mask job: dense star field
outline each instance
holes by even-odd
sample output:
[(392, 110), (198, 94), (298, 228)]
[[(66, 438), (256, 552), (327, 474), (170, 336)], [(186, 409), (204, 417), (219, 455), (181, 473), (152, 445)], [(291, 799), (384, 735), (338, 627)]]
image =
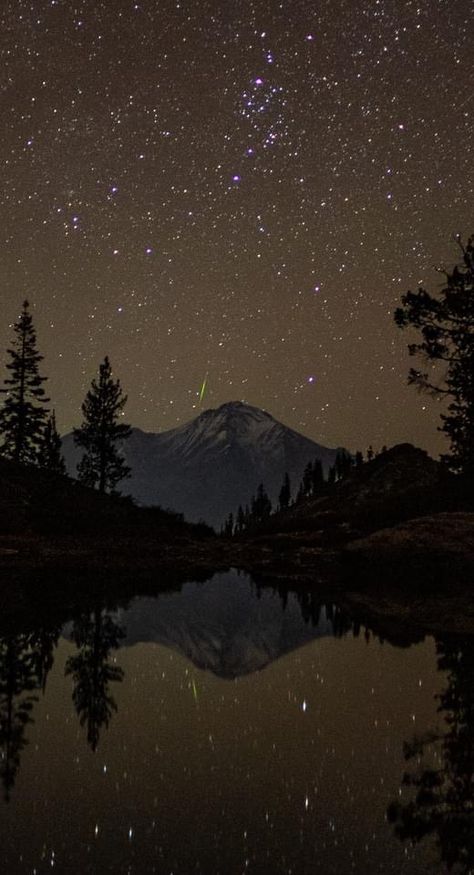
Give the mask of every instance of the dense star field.
[(409, 440), (436, 452), (445, 446), (436, 429), (441, 405), (406, 386), (408, 338), (395, 328), (392, 315), (402, 293), (422, 282), (432, 292), (443, 282), (435, 267), (452, 267), (459, 253), (452, 235), (473, 232), (473, 7), (469, 0), (294, 0), (287, 2), (80, 0), (3, 0), (0, 16), (2, 134), (0, 138), (2, 311), (0, 347), (5, 350), (25, 295), (31, 303), (49, 393), (62, 431), (80, 423), (80, 404), (99, 363), (107, 353), (130, 398), (125, 412), (132, 424), (154, 431), (171, 428), (207, 408), (235, 398), (257, 405), (318, 442), (356, 449)]

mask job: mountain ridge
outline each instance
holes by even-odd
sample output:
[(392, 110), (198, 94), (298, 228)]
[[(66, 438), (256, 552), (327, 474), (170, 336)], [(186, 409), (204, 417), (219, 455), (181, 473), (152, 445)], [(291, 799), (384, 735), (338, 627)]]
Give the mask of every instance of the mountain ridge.
[[(145, 432), (133, 427), (131, 436), (122, 448), (126, 462), (132, 470), (131, 478), (123, 482), (121, 490), (143, 505), (160, 505), (182, 513), (191, 521), (203, 520), (218, 527), (229, 512), (235, 512), (239, 504), (246, 505), (262, 481), (271, 499), (275, 502), (286, 471), (296, 491), (307, 463), (319, 457), (325, 471), (334, 463), (337, 450), (323, 446), (279, 422), (268, 412), (240, 401), (231, 401), (204, 411), (185, 424), (163, 432)], [(63, 449), (69, 473), (74, 477), (81, 452), (74, 446), (73, 437), (70, 433), (63, 438)]]

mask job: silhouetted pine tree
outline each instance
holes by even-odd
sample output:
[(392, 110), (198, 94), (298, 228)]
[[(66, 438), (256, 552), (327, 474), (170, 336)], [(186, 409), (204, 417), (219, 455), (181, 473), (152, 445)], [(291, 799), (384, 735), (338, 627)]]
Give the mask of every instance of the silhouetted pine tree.
[(312, 494), (316, 495), (321, 492), (321, 490), (324, 484), (324, 475), (323, 470), (322, 463), (320, 459), (315, 459), (313, 464), (312, 475)]
[(96, 488), (101, 492), (110, 491), (123, 479), (130, 475), (130, 469), (125, 463), (116, 445), (129, 437), (131, 433), (130, 425), (118, 422), (128, 397), (123, 395), (119, 380), (113, 381), (111, 366), (107, 356), (99, 369), (99, 380), (93, 379), (82, 407), (84, 420), (80, 428), (74, 429), (74, 442), (85, 450), (83, 457), (77, 468), (79, 480), (89, 486)]
[(342, 479), (347, 476), (351, 469), (352, 465), (352, 459), (351, 455), (344, 450), (338, 450), (336, 456), (335, 465), (335, 469), (336, 479)]
[(238, 534), (242, 534), (246, 526), (246, 522), (245, 515), (244, 511), (241, 505), (239, 505), (237, 513), (236, 530)]
[(291, 497), (291, 487), (289, 475), (290, 474), (286, 473), (285, 474), (283, 482), (279, 495), (279, 506), (280, 510), (284, 510), (288, 509), (290, 503)]
[(303, 484), (301, 480), (296, 496), (295, 501), (296, 505), (297, 504), (301, 502), (305, 496), (304, 497)]
[(225, 537), (229, 537), (229, 538), (233, 537), (234, 531), (234, 519), (231, 511), (226, 519), (223, 526), (222, 533)]
[(253, 523), (260, 524), (270, 516), (272, 509), (272, 504), (265, 490), (263, 483), (261, 483), (257, 490), (257, 495), (252, 500), (251, 518)]
[(325, 483), (322, 463), (320, 459), (316, 458), (313, 462), (308, 462), (304, 470), (302, 481), (301, 481), (296, 498), (296, 502), (300, 501), (305, 497), (309, 497), (320, 493)]
[(312, 491), (313, 477), (313, 467), (312, 462), (308, 462), (304, 470), (302, 482), (302, 491), (304, 496), (310, 496)]
[(62, 441), (56, 427), (55, 411), (53, 411), (45, 426), (40, 459), (40, 466), (50, 471), (59, 474), (66, 474), (66, 468), (64, 459), (61, 452), (62, 445)]
[(364, 461), (362, 452), (361, 451), (357, 451), (355, 455), (355, 465), (358, 469), (359, 468), (363, 465)]
[(46, 378), (39, 375), (39, 365), (43, 358), (38, 352), (36, 346), (36, 336), (29, 310), (29, 303), (25, 299), (20, 317), (14, 327), (14, 340), (11, 348), (7, 350), (10, 359), (7, 363), (6, 367), (10, 375), (4, 382), (6, 388), (1, 392), (7, 396), (0, 412), (0, 437), (4, 439), (0, 451), (5, 457), (20, 463), (37, 464), (41, 453), (45, 419), (48, 412), (46, 405), (49, 401), (42, 386)]
[(474, 238), (470, 237), (465, 247), (459, 235), (457, 239), (462, 255), (462, 263), (455, 266), (451, 272), (445, 271), (446, 281), (445, 286), (435, 298), (421, 287), (416, 293), (409, 292), (401, 298), (403, 306), (397, 309), (394, 315), (396, 324), (402, 328), (415, 328), (420, 334), (419, 342), (408, 344), (409, 354), (419, 356), (427, 366), (426, 370), (410, 369), (408, 382), (438, 398), (445, 397), (450, 402), (446, 413), (441, 415), (442, 424), (441, 429), (449, 438), (451, 452), (442, 457), (454, 471), (469, 474), (474, 480)]

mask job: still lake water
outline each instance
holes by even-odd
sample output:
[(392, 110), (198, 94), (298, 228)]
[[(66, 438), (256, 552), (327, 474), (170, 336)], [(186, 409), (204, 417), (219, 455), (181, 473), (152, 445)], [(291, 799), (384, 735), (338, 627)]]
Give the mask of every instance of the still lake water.
[[(229, 572), (204, 583), (186, 583), (180, 591), (132, 600), (127, 608), (104, 610), (100, 604), (61, 629), (18, 632), (0, 640), (0, 776), (2, 780), (0, 868), (1, 873), (142, 873), (228, 875), (244, 873), (342, 873), (405, 873), (446, 872), (449, 853), (465, 874), (474, 866), (472, 803), (474, 679), (472, 646), (466, 640), (437, 642), (430, 638), (403, 647), (390, 645), (331, 606), (325, 607), (291, 592), (284, 597), (270, 587), (259, 591), (247, 576)], [(449, 791), (455, 785), (467, 838), (446, 828)], [(419, 817), (433, 827), (418, 845), (397, 837), (395, 819), (405, 816), (409, 836), (419, 828)], [(407, 771), (431, 786), (419, 804), (406, 809), (416, 789), (402, 785)], [(441, 740), (431, 739), (407, 762), (403, 748), (417, 737), (438, 731)], [(401, 806), (390, 820), (386, 811), (397, 801)]]

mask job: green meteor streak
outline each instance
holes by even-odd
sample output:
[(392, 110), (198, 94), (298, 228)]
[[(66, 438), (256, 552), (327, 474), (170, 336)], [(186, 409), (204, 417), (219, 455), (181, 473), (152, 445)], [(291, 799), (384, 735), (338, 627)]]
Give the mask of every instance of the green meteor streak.
[(208, 376), (207, 377), (207, 373), (202, 384), (199, 397), (199, 402), (202, 403), (206, 389)]

